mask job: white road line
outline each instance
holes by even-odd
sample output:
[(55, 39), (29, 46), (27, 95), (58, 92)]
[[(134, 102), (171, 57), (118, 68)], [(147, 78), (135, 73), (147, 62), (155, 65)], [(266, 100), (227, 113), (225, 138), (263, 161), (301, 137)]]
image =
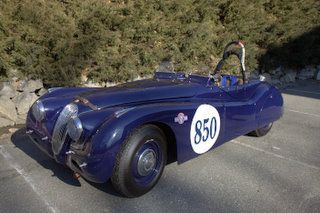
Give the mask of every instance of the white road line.
[(320, 167), (319, 167), (312, 165), (296, 160), (271, 152), (255, 147), (248, 144), (243, 143), (239, 141), (233, 140), (232, 141), (233, 143), (238, 144), (245, 147), (258, 151), (262, 152), (262, 153), (266, 154), (282, 159), (296, 163), (309, 168), (314, 169), (320, 170)]
[(3, 146), (0, 145), (0, 154), (7, 160), (8, 164), (20, 174), (29, 185), (36, 194), (43, 200), (45, 204), (52, 213), (56, 213), (60, 212), (60, 211), (51, 205), (49, 203), (39, 191), (38, 191), (34, 182), (30, 176), (28, 174), (19, 164), (15, 162), (14, 158), (5, 150)]
[(311, 116), (320, 117), (320, 115), (316, 114), (303, 112), (295, 110), (289, 109), (285, 109), (288, 111), (302, 114)]
[(275, 146), (272, 146), (273, 149), (280, 150), (280, 148)]
[(312, 94), (320, 95), (320, 92), (313, 92), (304, 90), (290, 89), (286, 89), (284, 90), (293, 91), (300, 92)]

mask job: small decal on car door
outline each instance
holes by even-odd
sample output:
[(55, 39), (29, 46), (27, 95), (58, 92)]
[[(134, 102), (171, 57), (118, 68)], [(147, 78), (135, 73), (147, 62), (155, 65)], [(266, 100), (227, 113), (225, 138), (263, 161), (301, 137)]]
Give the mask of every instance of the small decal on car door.
[(178, 114), (177, 117), (174, 118), (174, 122), (181, 124), (185, 123), (184, 122), (188, 120), (188, 116), (184, 115), (184, 112), (183, 114), (182, 112)]

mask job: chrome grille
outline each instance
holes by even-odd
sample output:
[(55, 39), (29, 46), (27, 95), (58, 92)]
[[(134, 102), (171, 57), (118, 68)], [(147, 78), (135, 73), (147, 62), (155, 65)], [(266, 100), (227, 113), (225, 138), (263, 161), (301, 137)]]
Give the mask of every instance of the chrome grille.
[(66, 127), (67, 129), (67, 124), (70, 118), (77, 116), (78, 112), (78, 108), (77, 105), (73, 104), (67, 104), (61, 112), (57, 120), (53, 131), (52, 138), (52, 149), (54, 154), (59, 154), (59, 153), (61, 150), (66, 139), (67, 134)]

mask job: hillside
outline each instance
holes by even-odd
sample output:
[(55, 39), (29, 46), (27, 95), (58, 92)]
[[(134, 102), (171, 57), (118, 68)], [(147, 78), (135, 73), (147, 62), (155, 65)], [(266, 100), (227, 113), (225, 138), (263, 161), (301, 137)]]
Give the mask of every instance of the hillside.
[[(162, 60), (168, 60), (172, 61), (176, 70), (180, 70), (206, 73), (213, 68), (220, 56), (225, 44), (232, 40), (245, 40), (247, 49), (247, 65), (249, 70), (258, 69), (269, 70), (281, 65), (293, 68), (319, 64), (320, 52), (319, 24), (320, 16), (320, 3), (316, 0), (241, 0), (237, 1), (221, 0), (210, 1), (206, 0), (144, 1), (60, 0), (46, 1), (40, 0), (1, 0), (0, 8), (0, 78), (4, 79), (12, 75), (33, 78), (41, 78), (46, 85), (78, 85), (81, 73), (98, 82), (115, 81), (124, 81), (140, 76), (152, 73)], [(290, 57), (293, 50), (296, 57)]]

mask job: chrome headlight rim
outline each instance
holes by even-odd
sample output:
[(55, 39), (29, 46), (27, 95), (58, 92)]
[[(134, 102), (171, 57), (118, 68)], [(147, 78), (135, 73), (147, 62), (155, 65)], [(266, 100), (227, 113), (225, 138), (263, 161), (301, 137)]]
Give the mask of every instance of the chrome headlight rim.
[(38, 100), (33, 104), (32, 109), (32, 114), (34, 117), (38, 122), (42, 121), (45, 117), (45, 108), (42, 102), (40, 101), (42, 100)]
[(77, 117), (75, 116), (70, 119), (67, 124), (67, 132), (69, 136), (73, 141), (78, 142), (81, 137), (83, 132), (83, 128), (81, 120)]

